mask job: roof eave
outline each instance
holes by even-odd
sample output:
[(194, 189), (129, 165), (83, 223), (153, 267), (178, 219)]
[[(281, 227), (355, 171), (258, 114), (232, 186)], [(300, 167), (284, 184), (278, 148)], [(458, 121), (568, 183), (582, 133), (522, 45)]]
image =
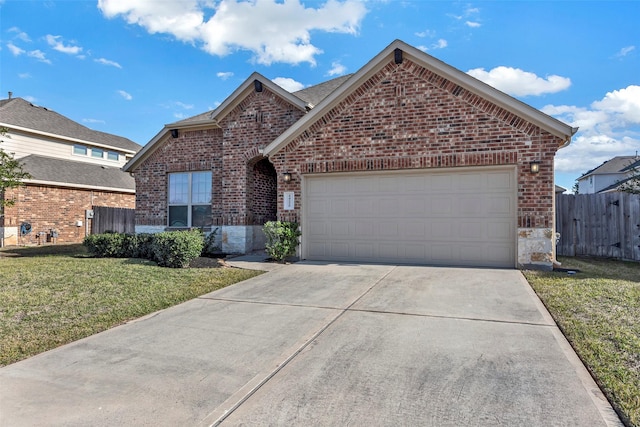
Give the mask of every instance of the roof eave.
[(43, 180), (31, 179), (27, 179), (22, 181), (24, 184), (29, 184), (60, 187), (73, 188), (85, 189), (94, 190), (115, 192), (135, 194), (135, 189), (130, 189), (118, 187), (110, 187), (89, 185), (72, 183), (60, 182)]
[(187, 130), (212, 126), (220, 128), (219, 122), (231, 111), (239, 104), (243, 101), (245, 97), (255, 89), (254, 82), (257, 80), (270, 90), (285, 99), (298, 108), (303, 111), (307, 111), (307, 104), (302, 100), (293, 95), (259, 73), (254, 72), (230, 95), (223, 102), (219, 107), (213, 110), (209, 119), (192, 122), (183, 124), (179, 122), (168, 124), (128, 162), (124, 165), (122, 170), (126, 172), (134, 172), (138, 165), (148, 157), (155, 150), (154, 146), (161, 140), (163, 140), (166, 134), (172, 129)]
[(547, 131), (562, 140), (561, 148), (569, 145), (572, 136), (577, 132), (577, 128), (572, 127), (504, 93), (469, 75), (399, 40), (396, 40), (366, 64), (342, 85), (320, 103), (306, 116), (302, 118), (265, 148), (265, 156), (273, 155), (302, 133), (314, 120), (338, 104), (353, 86), (367, 79), (393, 59), (394, 51), (399, 48), (413, 61), (418, 63), (464, 88), (479, 95), (495, 104), (512, 112)]
[(122, 152), (129, 154), (134, 154), (137, 152), (134, 150), (126, 149), (121, 147), (89, 141), (62, 135), (46, 132), (24, 127), (18, 126), (11, 124), (0, 122), (0, 127), (8, 128), (9, 130), (13, 129), (15, 130), (48, 137), (57, 139), (61, 139), (66, 141), (104, 148)]

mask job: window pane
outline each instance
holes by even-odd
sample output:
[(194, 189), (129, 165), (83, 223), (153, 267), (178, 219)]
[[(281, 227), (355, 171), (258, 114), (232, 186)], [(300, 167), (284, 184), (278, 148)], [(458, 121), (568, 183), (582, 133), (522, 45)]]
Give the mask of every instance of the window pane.
[(169, 175), (169, 204), (185, 204), (189, 203), (188, 196), (188, 173), (176, 173)]
[(113, 152), (109, 151), (107, 155), (108, 160), (117, 161), (119, 160), (119, 155), (117, 152)]
[(187, 206), (169, 206), (169, 226), (174, 227), (185, 227), (188, 225), (188, 221), (187, 217), (188, 211)]
[(211, 202), (211, 183), (212, 177), (211, 172), (198, 172), (192, 174), (192, 192), (191, 196), (192, 198), (191, 203), (196, 204), (203, 204)]
[(91, 151), (91, 153), (92, 157), (101, 158), (103, 158), (103, 153), (105, 152), (101, 149), (96, 148), (92, 148)]
[(73, 150), (73, 154), (78, 155), (87, 155), (87, 147), (80, 145), (74, 145)]
[(211, 205), (201, 205), (197, 206), (192, 206), (192, 226), (197, 227), (201, 227), (208, 226), (212, 225)]

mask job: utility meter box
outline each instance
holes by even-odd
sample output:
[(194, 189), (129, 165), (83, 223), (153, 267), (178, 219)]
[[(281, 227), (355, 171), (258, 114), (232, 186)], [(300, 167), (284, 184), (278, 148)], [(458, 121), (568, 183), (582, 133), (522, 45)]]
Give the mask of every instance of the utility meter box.
[(94, 217), (94, 211), (92, 210), (86, 210), (85, 213), (85, 218), (88, 219), (93, 219)]

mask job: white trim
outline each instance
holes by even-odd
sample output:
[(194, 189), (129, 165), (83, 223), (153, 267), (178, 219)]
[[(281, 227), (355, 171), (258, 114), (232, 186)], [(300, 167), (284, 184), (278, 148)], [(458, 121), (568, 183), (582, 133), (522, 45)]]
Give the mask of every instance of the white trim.
[(5, 127), (9, 129), (9, 131), (14, 130), (35, 134), (49, 137), (62, 140), (77, 143), (81, 143), (90, 146), (94, 146), (98, 147), (107, 148), (125, 153), (135, 154), (136, 151), (115, 146), (84, 140), (66, 136), (62, 135), (55, 134), (22, 127), (11, 124), (0, 122), (0, 127)]
[(107, 187), (86, 185), (81, 184), (58, 182), (41, 180), (37, 180), (30, 179), (21, 181), (26, 184), (42, 185), (46, 186), (61, 187), (70, 188), (87, 189), (105, 191), (124, 193), (135, 194), (135, 189), (127, 189), (111, 187)]
[(201, 127), (207, 128), (211, 127), (220, 128), (219, 124), (219, 120), (223, 119), (229, 112), (245, 99), (248, 94), (255, 90), (253, 85), (255, 80), (257, 80), (270, 90), (300, 109), (302, 111), (306, 111), (307, 104), (299, 98), (292, 94), (257, 72), (253, 72), (248, 78), (225, 99), (220, 106), (211, 112), (209, 118), (199, 120), (190, 122), (177, 122), (165, 125), (162, 130), (155, 135), (131, 160), (124, 165), (123, 169), (125, 172), (134, 171), (137, 166), (149, 155), (155, 151), (155, 145), (164, 138), (171, 129), (184, 130)]
[(268, 156), (276, 153), (294, 139), (299, 136), (317, 120), (341, 102), (352, 90), (365, 81), (393, 60), (395, 50), (399, 49), (413, 61), (499, 106), (537, 125), (563, 140), (561, 147), (568, 145), (572, 136), (578, 130), (508, 95), (461, 71), (399, 40), (396, 40), (371, 60), (307, 114), (284, 132), (264, 149), (264, 154)]

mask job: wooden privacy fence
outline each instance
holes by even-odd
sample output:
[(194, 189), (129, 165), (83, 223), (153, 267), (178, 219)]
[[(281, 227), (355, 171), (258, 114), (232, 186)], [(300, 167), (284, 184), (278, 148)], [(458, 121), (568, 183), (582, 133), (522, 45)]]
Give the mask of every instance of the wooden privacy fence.
[(579, 195), (571, 195), (561, 194), (556, 196), (556, 231), (561, 234), (557, 246), (557, 254), (568, 256), (584, 255), (635, 260), (640, 260), (640, 195), (619, 192)]
[(135, 209), (119, 208), (112, 207), (94, 206), (93, 209), (94, 215), (92, 220), (91, 229), (91, 234), (100, 234), (108, 231), (133, 234), (135, 231)]

